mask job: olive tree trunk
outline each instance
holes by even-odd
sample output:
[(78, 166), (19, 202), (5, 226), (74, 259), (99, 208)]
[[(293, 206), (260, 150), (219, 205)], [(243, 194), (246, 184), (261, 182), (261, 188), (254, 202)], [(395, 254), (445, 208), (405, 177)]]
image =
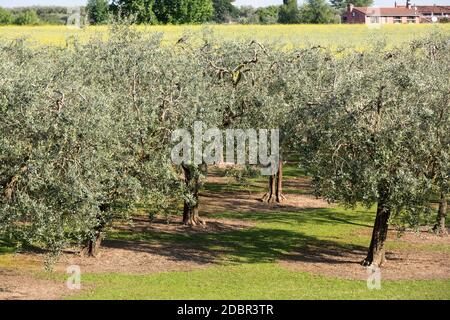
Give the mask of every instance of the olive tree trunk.
[(194, 199), (194, 204), (186, 200), (184, 201), (183, 216), (183, 224), (190, 226), (202, 225), (205, 223), (200, 219), (198, 210), (199, 204), (199, 194), (200, 184), (198, 172), (196, 172), (196, 168), (192, 166), (182, 165), (186, 186), (189, 191), (192, 195)]
[(444, 236), (448, 234), (445, 222), (447, 214), (447, 201), (445, 193), (441, 193), (438, 212), (437, 219), (436, 223), (433, 229), (435, 233), (439, 235)]
[(374, 265), (379, 267), (383, 265), (386, 260), (385, 255), (385, 241), (387, 237), (388, 229), (388, 223), (391, 211), (386, 202), (388, 198), (386, 192), (381, 192), (379, 198), (378, 202), (377, 207), (376, 217), (373, 229), (372, 236), (367, 256), (362, 263), (363, 266), (369, 266)]
[(261, 201), (265, 202), (272, 203), (276, 202), (279, 203), (283, 202), (287, 198), (283, 195), (282, 190), (283, 175), (282, 173), (283, 165), (281, 159), (278, 164), (278, 168), (276, 173), (272, 175), (269, 176), (269, 190), (261, 199)]
[(94, 233), (93, 237), (88, 239), (86, 244), (82, 251), (82, 254), (89, 257), (97, 257), (100, 251), (101, 244), (103, 236), (103, 232), (105, 227), (105, 220), (103, 214), (108, 210), (109, 206), (108, 204), (101, 204), (99, 208), (101, 213), (97, 217), (97, 221), (98, 221), (97, 225), (94, 229)]
[(281, 159), (280, 160), (278, 166), (277, 178), (276, 193), (275, 192), (276, 198), (276, 202), (279, 203), (283, 202), (287, 198), (283, 195), (282, 191), (283, 173), (283, 165)]
[(86, 247), (85, 250), (85, 255), (89, 257), (97, 257), (99, 253), (102, 239), (102, 234), (103, 233), (99, 232), (97, 234), (96, 232), (94, 239), (89, 239)]

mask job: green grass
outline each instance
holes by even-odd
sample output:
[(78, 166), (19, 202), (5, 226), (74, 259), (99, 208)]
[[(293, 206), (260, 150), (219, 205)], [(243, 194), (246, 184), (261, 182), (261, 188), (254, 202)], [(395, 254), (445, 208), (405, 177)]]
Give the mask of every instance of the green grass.
[(13, 243), (9, 241), (0, 239), (0, 255), (5, 254), (11, 253), (15, 252), (16, 248), (14, 244), (15, 243)]
[(111, 232), (107, 238), (118, 240), (128, 240), (154, 242), (162, 245), (161, 252), (171, 254), (171, 248), (174, 244), (193, 247), (202, 252), (211, 261), (219, 261), (223, 263), (258, 263), (273, 262), (290, 255), (294, 252), (300, 252), (305, 249), (321, 246), (335, 247), (339, 250), (360, 250), (364, 251), (370, 239), (368, 237), (352, 236), (351, 232), (357, 229), (371, 228), (371, 222), (373, 213), (361, 210), (348, 211), (338, 208), (326, 209), (303, 210), (295, 212), (277, 212), (265, 213), (255, 212), (251, 213), (225, 212), (218, 214), (214, 214), (214, 218), (220, 218), (250, 220), (256, 222), (255, 226), (247, 229), (220, 233), (198, 233), (188, 234), (157, 232)]
[[(443, 252), (450, 253), (450, 243), (444, 244), (419, 244), (414, 244), (414, 248), (419, 250), (437, 252)], [(400, 249), (406, 249), (411, 248), (411, 245), (407, 243), (397, 242), (388, 242), (386, 246), (387, 250)]]
[[(216, 192), (230, 192), (243, 191), (255, 193), (266, 192), (268, 188), (268, 176), (247, 177), (242, 183), (237, 182), (232, 176), (228, 176), (228, 183), (224, 183), (208, 182), (204, 183), (203, 190), (207, 192), (209, 191)], [(284, 181), (295, 178), (306, 178), (307, 176), (306, 171), (295, 164), (289, 163), (283, 166), (283, 175)], [(311, 194), (312, 190), (308, 188), (293, 188), (283, 187), (283, 193), (300, 194)], [(212, 168), (207, 175), (212, 175), (221, 177), (225, 177), (226, 169)]]
[[(216, 266), (189, 272), (164, 272), (147, 275), (102, 274), (90, 274), (83, 276), (83, 282), (92, 288), (70, 298), (77, 299), (450, 299), (450, 280), (416, 281), (382, 281), (382, 290), (369, 290), (365, 281), (348, 280), (314, 275), (308, 273), (290, 271), (279, 265), (277, 261), (292, 255), (300, 255), (307, 249), (312, 250), (323, 247), (334, 248), (338, 252), (349, 250), (358, 250), (365, 252), (370, 239), (357, 231), (370, 230), (374, 212), (360, 208), (353, 210), (345, 210), (341, 208), (302, 210), (294, 212), (252, 213), (224, 212), (213, 216), (234, 219), (247, 219), (256, 222), (255, 226), (248, 229), (217, 234), (200, 233), (188, 234), (175, 234), (160, 232), (131, 233), (127, 232), (113, 232), (108, 236), (113, 239), (133, 240), (160, 243), (159, 254), (173, 255), (173, 244), (194, 247), (204, 253), (201, 258), (206, 262), (218, 263)], [(438, 251), (447, 251), (450, 246), (438, 246)]]
[(306, 171), (302, 168), (295, 164), (288, 164), (283, 166), (283, 177), (286, 179), (292, 178), (305, 177), (307, 176)]
[(236, 266), (220, 266), (207, 269), (188, 272), (179, 272), (161, 273), (143, 276), (110, 274), (104, 275), (87, 275), (82, 278), (83, 283), (97, 287), (70, 298), (75, 299), (450, 299), (450, 281), (383, 281), (380, 290), (369, 290), (365, 281), (355, 281), (316, 276), (306, 273), (289, 271), (276, 264), (247, 264)]

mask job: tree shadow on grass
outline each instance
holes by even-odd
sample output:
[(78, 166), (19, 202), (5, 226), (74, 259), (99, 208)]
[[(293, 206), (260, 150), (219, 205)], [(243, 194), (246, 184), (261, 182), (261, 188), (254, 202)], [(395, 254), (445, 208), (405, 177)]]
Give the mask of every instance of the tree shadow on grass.
[[(366, 251), (366, 247), (318, 239), (312, 236), (308, 236), (303, 233), (286, 230), (253, 228), (245, 231), (236, 231), (219, 234), (200, 234), (183, 236), (177, 235), (174, 239), (167, 235), (154, 236), (148, 233), (139, 235), (139, 241), (133, 240), (104, 240), (104, 247), (125, 249), (133, 251), (144, 252), (164, 256), (175, 261), (190, 261), (203, 264), (208, 263), (266, 263), (284, 260), (300, 259), (304, 261), (324, 261), (326, 256), (329, 263), (342, 263), (342, 260), (332, 258), (333, 254), (337, 257), (350, 252), (363, 255)], [(155, 238), (166, 239), (155, 241)]]
[[(104, 246), (161, 255), (176, 261), (192, 261), (198, 263), (264, 263), (285, 260), (319, 261), (331, 263), (343, 263), (342, 255), (346, 256), (350, 253), (360, 255), (362, 259), (367, 251), (367, 247), (339, 241), (325, 240), (298, 230), (290, 230), (289, 225), (309, 224), (320, 225), (331, 228), (337, 224), (362, 226), (370, 228), (369, 224), (351, 222), (351, 217), (342, 216), (338, 219), (331, 219), (333, 213), (329, 209), (301, 210), (295, 213), (291, 212), (273, 213), (255, 213), (251, 214), (252, 219), (264, 223), (255, 227), (239, 230), (217, 233), (175, 233), (147, 231), (141, 232), (119, 231), (111, 234), (113, 241), (105, 241)], [(232, 218), (233, 214), (226, 216)]]
[(33, 253), (42, 254), (47, 252), (47, 250), (40, 248), (40, 247), (29, 244), (23, 244), (19, 247), (19, 243), (20, 242), (5, 238), (0, 238), (0, 255), (7, 254), (22, 252), (28, 252)]
[(15, 247), (16, 247), (14, 243), (6, 239), (0, 239), (0, 255), (5, 254), (12, 253), (15, 251)]
[(340, 225), (355, 226), (369, 228), (373, 227), (374, 217), (365, 210), (346, 210), (331, 208), (300, 209), (292, 206), (280, 207), (268, 208), (268, 211), (258, 212), (229, 211), (220, 213), (205, 212), (203, 216), (207, 217), (212, 216), (220, 218), (235, 219), (242, 219), (269, 224), (276, 223), (299, 226), (307, 224), (326, 226), (335, 226)]

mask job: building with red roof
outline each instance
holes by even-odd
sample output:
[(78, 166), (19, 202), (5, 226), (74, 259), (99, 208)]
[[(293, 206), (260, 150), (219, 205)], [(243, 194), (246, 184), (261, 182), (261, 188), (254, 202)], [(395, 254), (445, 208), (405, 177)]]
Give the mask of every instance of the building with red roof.
[(405, 6), (399, 6), (395, 3), (394, 7), (356, 7), (351, 4), (347, 5), (347, 10), (342, 17), (344, 23), (371, 24), (419, 23), (437, 22), (443, 19), (450, 19), (450, 6), (439, 6), (435, 5), (431, 6), (416, 6), (410, 4), (409, 0), (407, 0)]

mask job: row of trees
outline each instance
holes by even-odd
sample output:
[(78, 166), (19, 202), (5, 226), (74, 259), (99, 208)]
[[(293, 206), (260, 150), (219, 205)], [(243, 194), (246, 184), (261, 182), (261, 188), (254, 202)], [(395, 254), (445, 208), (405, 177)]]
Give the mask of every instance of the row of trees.
[(76, 8), (70, 8), (58, 6), (31, 6), (29, 7), (20, 7), (8, 9), (0, 8), (0, 25), (8, 25), (12, 24), (21, 25), (38, 25), (42, 24), (49, 25), (62, 25), (67, 23), (68, 17), (77, 11), (85, 21), (86, 15), (86, 7)]
[(325, 0), (307, 0), (300, 6), (298, 6), (297, 0), (283, 0), (283, 5), (279, 7), (278, 19), (277, 22), (290, 24), (295, 23), (313, 23), (317, 24), (340, 23), (341, 19), (341, 15), (346, 9), (348, 4), (352, 4), (356, 6), (364, 7), (371, 6), (374, 0), (331, 0), (330, 3)]
[[(202, 23), (212, 20), (214, 10), (212, 0), (113, 0), (110, 8), (111, 12), (123, 16), (134, 16), (137, 23), (141, 23), (156, 24), (160, 23), (167, 24)], [(88, 8), (99, 6), (103, 7), (110, 1), (104, 0), (88, 0)], [(101, 21), (94, 21), (95, 23), (104, 22), (107, 20)]]
[(40, 20), (38, 15), (36, 11), (31, 9), (24, 10), (20, 10), (12, 11), (4, 9), (0, 7), (0, 25), (7, 25), (11, 24), (22, 25), (35, 25), (39, 24), (41, 20)]
[[(114, 0), (110, 8), (116, 14), (120, 11), (125, 15), (136, 15), (138, 23), (199, 23), (213, 20), (219, 23), (231, 22), (259, 24), (284, 23), (340, 23), (340, 15), (350, 0), (335, 0), (330, 4), (325, 0), (308, 0), (299, 7), (296, 0), (284, 0), (283, 5), (264, 7), (256, 9), (250, 6), (245, 6), (238, 8), (233, 5), (233, 0), (175, 0), (170, 1), (156, 0)], [(91, 17), (94, 23), (102, 23), (107, 21), (107, 0), (88, 0), (88, 12), (92, 12)], [(354, 4), (361, 6), (368, 6), (372, 5), (372, 0), (357, 0)], [(103, 12), (99, 16), (97, 12)]]
[(296, 0), (284, 0), (284, 5), (280, 7), (279, 18), (279, 23), (317, 23), (321, 24), (328, 23), (340, 23), (340, 11), (332, 7), (324, 0), (307, 0), (306, 3), (299, 7)]
[[(103, 0), (89, 0), (86, 7), (82, 8), (80, 13), (84, 17), (88, 16), (89, 23), (98, 24), (104, 24), (108, 22), (111, 16), (134, 16), (136, 22), (149, 24), (168, 23), (172, 24), (214, 22), (219, 23), (267, 24), (280, 23), (340, 23), (340, 15), (350, 0), (333, 0), (330, 5), (326, 0), (308, 0), (298, 7), (297, 0), (284, 0), (282, 5), (275, 5), (266, 7), (254, 8), (250, 6), (235, 7), (232, 0)], [(26, 25), (49, 24), (65, 24), (70, 14), (66, 7), (29, 7), (31, 8), (0, 9), (0, 25), (13, 24)], [(351, 2), (358, 6), (370, 6), (373, 0), (357, 0)]]
[[(64, 50), (48, 48), (29, 48), (20, 42), (0, 45), (0, 234), (19, 243), (42, 246), (56, 254), (68, 245), (79, 244), (92, 256), (98, 251), (102, 235), (113, 221), (124, 218), (135, 203), (144, 204), (152, 215), (183, 207), (183, 222), (188, 225), (201, 224), (199, 194), (208, 165), (187, 163), (177, 166), (169, 160), (172, 149), (171, 132), (178, 128), (192, 129), (195, 121), (201, 120), (207, 128), (280, 128), (281, 157), (290, 152), (297, 153), (311, 176), (318, 196), (350, 206), (361, 203), (367, 206), (378, 205), (372, 240), (365, 264), (383, 264), (388, 222), (394, 217), (402, 217), (411, 224), (417, 224), (436, 210), (430, 205), (438, 194), (442, 200), (437, 231), (444, 232), (446, 196), (449, 192), (450, 158), (449, 125), (449, 44), (448, 37), (436, 34), (388, 52), (381, 44), (362, 53), (347, 49), (337, 54), (323, 47), (312, 47), (293, 52), (282, 52), (254, 41), (250, 43), (217, 41), (208, 33), (203, 34), (203, 45), (191, 45), (188, 35), (171, 45), (161, 46), (161, 35), (147, 35), (116, 25), (107, 41), (93, 40), (83, 45), (76, 43)], [(271, 191), (264, 200), (281, 201), (282, 166), (270, 179)]]

